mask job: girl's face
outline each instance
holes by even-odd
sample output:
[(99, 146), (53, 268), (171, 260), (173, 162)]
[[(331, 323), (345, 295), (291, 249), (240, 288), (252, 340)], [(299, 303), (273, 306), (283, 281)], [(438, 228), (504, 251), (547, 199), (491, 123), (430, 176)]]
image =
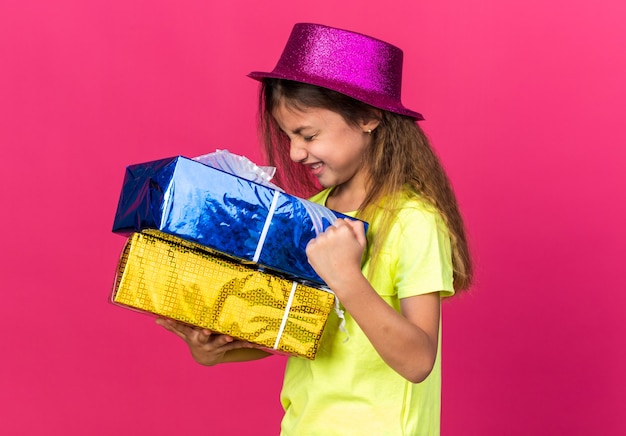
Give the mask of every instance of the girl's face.
[(363, 166), (363, 159), (364, 153), (370, 142), (372, 136), (366, 133), (368, 129), (373, 129), (379, 124), (375, 121), (364, 122), (359, 127), (347, 123), (342, 116), (335, 112), (320, 108), (312, 108), (296, 109), (281, 103), (272, 114), (281, 129), (288, 137), (290, 141), (290, 156), (293, 161), (305, 165), (324, 188), (334, 187), (341, 188), (342, 191), (355, 192), (361, 191), (365, 188), (366, 170)]

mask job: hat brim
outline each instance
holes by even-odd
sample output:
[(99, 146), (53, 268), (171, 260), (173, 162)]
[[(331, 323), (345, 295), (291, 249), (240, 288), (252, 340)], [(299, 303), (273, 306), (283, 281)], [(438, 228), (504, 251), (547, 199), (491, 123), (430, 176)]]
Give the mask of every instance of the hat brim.
[(413, 118), (417, 121), (424, 120), (424, 117), (419, 113), (411, 110), (407, 108), (395, 101), (392, 101), (384, 96), (377, 95), (373, 96), (369, 93), (367, 93), (360, 89), (347, 86), (342, 83), (334, 83), (328, 79), (303, 75), (296, 75), (292, 72), (289, 74), (283, 74), (277, 71), (267, 72), (262, 72), (256, 71), (248, 74), (247, 76), (253, 79), (260, 81), (267, 78), (272, 79), (281, 79), (304, 83), (321, 87), (335, 91), (370, 105), (376, 108)]

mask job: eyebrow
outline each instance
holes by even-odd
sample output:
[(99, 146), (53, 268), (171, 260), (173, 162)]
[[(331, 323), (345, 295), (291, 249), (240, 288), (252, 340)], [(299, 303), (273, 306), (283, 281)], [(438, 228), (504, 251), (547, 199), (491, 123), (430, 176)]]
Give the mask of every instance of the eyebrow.
[(309, 129), (313, 129), (312, 128), (311, 126), (303, 125), (305, 126), (301, 126), (292, 131), (293, 134), (299, 135), (301, 134), (303, 130)]

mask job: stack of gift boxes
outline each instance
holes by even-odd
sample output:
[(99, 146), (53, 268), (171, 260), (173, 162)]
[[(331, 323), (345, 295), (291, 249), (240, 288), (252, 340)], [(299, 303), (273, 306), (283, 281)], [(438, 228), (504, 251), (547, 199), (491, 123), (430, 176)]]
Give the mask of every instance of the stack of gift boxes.
[(284, 193), (274, 187), (263, 185), (185, 157), (178, 156), (127, 167), (113, 228), (114, 232), (129, 236), (119, 263), (111, 300), (119, 305), (169, 318), (255, 343), (278, 352), (314, 359), (327, 320), (335, 304), (335, 297), (308, 263), (305, 251), (308, 242), (339, 218), (346, 216), (305, 200)]

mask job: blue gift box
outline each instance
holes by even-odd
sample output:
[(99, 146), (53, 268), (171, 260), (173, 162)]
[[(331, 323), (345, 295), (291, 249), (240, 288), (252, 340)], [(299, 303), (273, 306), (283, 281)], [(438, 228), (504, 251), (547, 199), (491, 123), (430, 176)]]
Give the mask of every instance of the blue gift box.
[(127, 235), (134, 232), (149, 229), (155, 229), (203, 245), (244, 262), (254, 263), (283, 275), (317, 285), (326, 285), (309, 264), (305, 251), (308, 242), (339, 218), (352, 218), (314, 203), (239, 177), (188, 158), (177, 156), (127, 167), (113, 227), (113, 232)]

